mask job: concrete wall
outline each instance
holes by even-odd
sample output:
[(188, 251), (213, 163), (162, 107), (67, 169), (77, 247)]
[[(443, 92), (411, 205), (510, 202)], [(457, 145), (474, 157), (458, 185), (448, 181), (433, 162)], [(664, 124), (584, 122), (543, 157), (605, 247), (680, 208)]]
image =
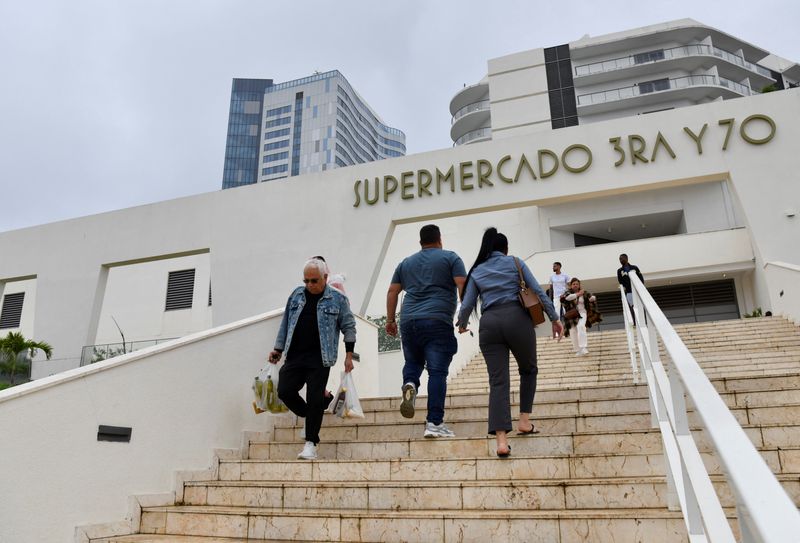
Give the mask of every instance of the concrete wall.
[(763, 306), (763, 311), (771, 310), (774, 316), (781, 315), (791, 319), (796, 323), (800, 323), (800, 266), (781, 262), (768, 262), (763, 266), (769, 278), (769, 285), (770, 305)]
[(616, 271), (619, 266), (618, 255), (624, 252), (628, 254), (631, 262), (641, 269), (647, 285), (666, 284), (670, 281), (681, 282), (717, 279), (737, 273), (754, 270), (754, 254), (749, 242), (749, 234), (745, 228), (671, 236), (536, 253), (527, 263), (535, 273), (544, 276), (544, 272), (551, 269), (552, 261), (562, 261), (564, 272), (579, 278), (588, 290), (599, 292), (617, 289)]
[(544, 49), (539, 48), (489, 60), (488, 65), (488, 77), (490, 86), (492, 139), (497, 140), (550, 129), (550, 114), (547, 81), (545, 69)]
[[(120, 333), (112, 318), (116, 319), (125, 336), (126, 342), (178, 337), (212, 327), (212, 306), (208, 306), (208, 292), (210, 281), (210, 258), (208, 253), (197, 255), (114, 267), (109, 270), (106, 288), (99, 320), (96, 344), (121, 342)], [(168, 273), (176, 270), (195, 269), (193, 304), (191, 309), (165, 311)]]
[[(0, 470), (0, 492), (3, 516), (0, 525), (0, 542), (72, 542), (75, 526), (118, 521), (127, 517), (128, 496), (175, 491), (175, 471), (208, 469), (214, 448), (240, 448), (243, 430), (262, 431), (271, 429), (270, 415), (253, 415), (251, 381), (264, 364), (281, 321), (282, 311), (274, 311), (137, 352), (76, 369), (0, 392), (0, 425), (4, 437), (0, 442), (0, 457), (7, 469)], [(359, 393), (365, 397), (377, 394), (377, 356), (363, 356), (353, 373)], [(130, 443), (98, 442), (97, 436), (99, 424), (132, 427)], [(376, 327), (358, 318), (358, 345), (365, 353), (378, 351)], [(331, 372), (337, 385), (341, 360)]]

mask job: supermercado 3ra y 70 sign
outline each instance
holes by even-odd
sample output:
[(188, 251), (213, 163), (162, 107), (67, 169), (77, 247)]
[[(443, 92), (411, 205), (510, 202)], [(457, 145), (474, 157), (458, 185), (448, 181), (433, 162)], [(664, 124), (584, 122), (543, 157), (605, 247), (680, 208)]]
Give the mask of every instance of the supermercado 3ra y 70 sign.
[[(589, 146), (578, 143), (568, 146), (559, 153), (549, 149), (539, 149), (529, 156), (524, 153), (517, 157), (507, 154), (495, 162), (483, 159), (472, 160), (453, 164), (443, 171), (439, 168), (405, 171), (395, 175), (356, 180), (353, 188), (354, 194), (353, 208), (363, 204), (374, 205), (379, 202), (387, 203), (392, 199), (408, 200), (435, 196), (447, 191), (451, 192), (490, 188), (497, 182), (513, 184), (523, 179), (534, 180), (545, 179), (556, 173), (560, 167), (572, 174), (579, 174), (589, 169), (593, 161), (593, 153)], [(626, 162), (647, 164), (653, 162), (660, 156), (677, 157), (667, 138), (660, 131), (650, 145), (641, 135), (632, 135), (611, 137), (608, 141), (616, 155), (615, 167), (623, 166)], [(774, 138), (777, 125), (768, 115), (756, 114), (747, 117), (738, 125), (738, 134), (746, 142), (753, 145), (766, 144)], [(698, 155), (703, 153), (703, 142), (710, 126), (706, 122), (698, 131), (685, 126), (680, 136), (688, 138), (694, 143)], [(737, 123), (734, 118), (718, 120), (717, 126), (725, 133), (721, 150), (726, 151)], [(757, 123), (764, 126), (756, 128)]]

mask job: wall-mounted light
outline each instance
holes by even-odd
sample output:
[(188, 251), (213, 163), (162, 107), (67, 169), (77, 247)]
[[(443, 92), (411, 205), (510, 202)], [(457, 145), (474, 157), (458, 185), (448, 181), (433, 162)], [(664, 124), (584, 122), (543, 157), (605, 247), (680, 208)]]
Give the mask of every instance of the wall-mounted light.
[(641, 223), (641, 227), (642, 229), (646, 229), (647, 225), (645, 223)]
[(792, 209), (787, 209), (784, 211), (784, 215), (788, 218), (793, 218), (797, 214), (796, 210)]

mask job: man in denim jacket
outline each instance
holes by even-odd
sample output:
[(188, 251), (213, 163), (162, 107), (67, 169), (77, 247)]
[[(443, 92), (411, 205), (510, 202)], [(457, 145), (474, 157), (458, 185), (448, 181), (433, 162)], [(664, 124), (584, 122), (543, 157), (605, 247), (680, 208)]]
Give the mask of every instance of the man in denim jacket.
[[(325, 390), (330, 370), (337, 360), (339, 333), (343, 331), (346, 351), (345, 372), (353, 370), (353, 354), (356, 337), (356, 324), (346, 296), (327, 285), (326, 263), (315, 258), (305, 262), (303, 274), (305, 287), (297, 287), (288, 299), (273, 351), (269, 354), (269, 362), (276, 363), (281, 359), (282, 353), (286, 351), (286, 362), (279, 373), (278, 396), (294, 414), (306, 418), (305, 431), (306, 444), (297, 458), (306, 459), (316, 459), (323, 413), (333, 397), (326, 399)], [(299, 394), (299, 390), (306, 385), (306, 401)]]

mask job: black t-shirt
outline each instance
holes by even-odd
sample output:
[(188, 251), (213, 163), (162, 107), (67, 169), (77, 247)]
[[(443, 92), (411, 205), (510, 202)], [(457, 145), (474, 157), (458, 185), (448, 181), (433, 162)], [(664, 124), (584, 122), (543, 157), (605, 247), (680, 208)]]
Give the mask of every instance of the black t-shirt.
[(300, 314), (292, 336), (290, 348), (287, 354), (287, 359), (315, 357), (321, 361), (322, 357), (317, 315), (317, 306), (324, 293), (317, 294), (313, 294), (306, 290), (304, 292), (306, 302)]
[(643, 277), (638, 267), (634, 265), (626, 264), (618, 269), (617, 272), (618, 282), (623, 286), (626, 293), (630, 293), (632, 290), (629, 274), (631, 272), (635, 272), (643, 283), (644, 281)]

